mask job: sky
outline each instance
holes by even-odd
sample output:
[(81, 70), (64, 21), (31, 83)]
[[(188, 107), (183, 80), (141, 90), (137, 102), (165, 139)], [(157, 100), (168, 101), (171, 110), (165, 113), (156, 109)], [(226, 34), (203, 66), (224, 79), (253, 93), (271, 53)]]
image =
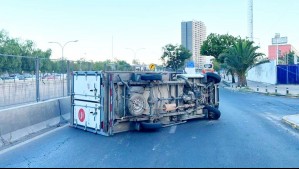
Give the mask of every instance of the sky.
[[(248, 0), (0, 0), (0, 30), (3, 29), (9, 33), (10, 37), (19, 38), (22, 40), (33, 40), (38, 48), (45, 50), (52, 49), (52, 59), (56, 59), (61, 58), (61, 47), (56, 44), (51, 44), (47, 42), (58, 42), (63, 45), (68, 41), (78, 40), (78, 43), (70, 43), (65, 46), (64, 51), (64, 57), (70, 60), (78, 60), (83, 57), (85, 60), (102, 61), (108, 59), (112, 59), (124, 60), (131, 63), (136, 52), (136, 58), (145, 63), (161, 63), (160, 58), (162, 54), (162, 47), (168, 44), (181, 44), (181, 22), (195, 20), (204, 22), (207, 28), (207, 34), (213, 33), (226, 34), (226, 33), (244, 38), (248, 35)], [(299, 24), (298, 20), (299, 12), (299, 0), (254, 0), (254, 39), (261, 47), (261, 51), (267, 54), (267, 49), (276, 33), (280, 33), (283, 36), (287, 36), (290, 44), (299, 50)]]

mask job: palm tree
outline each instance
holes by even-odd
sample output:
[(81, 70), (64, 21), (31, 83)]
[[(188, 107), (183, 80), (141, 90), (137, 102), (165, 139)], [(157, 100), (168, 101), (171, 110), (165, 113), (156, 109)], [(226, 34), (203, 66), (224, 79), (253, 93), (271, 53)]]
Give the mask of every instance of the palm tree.
[(227, 66), (237, 74), (238, 78), (238, 86), (241, 87), (247, 86), (246, 73), (253, 67), (260, 64), (267, 62), (269, 62), (268, 60), (264, 60), (260, 62), (258, 62), (258, 58), (261, 56), (265, 56), (264, 55), (263, 53), (259, 53), (255, 52), (260, 48), (257, 46), (253, 46), (253, 42), (246, 40), (242, 39), (238, 39), (228, 50), (228, 51), (223, 54), (222, 54), (225, 58), (225, 62)]

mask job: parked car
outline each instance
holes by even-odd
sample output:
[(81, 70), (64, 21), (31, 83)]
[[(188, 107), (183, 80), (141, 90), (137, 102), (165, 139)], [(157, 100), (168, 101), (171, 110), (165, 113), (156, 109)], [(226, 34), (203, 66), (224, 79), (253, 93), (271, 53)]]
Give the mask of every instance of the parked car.
[(27, 73), (23, 75), (25, 79), (29, 79), (33, 78), (33, 75), (32, 75), (28, 73)]
[(16, 78), (14, 79), (19, 80), (25, 80), (25, 76), (23, 75), (18, 75), (14, 77)]
[(18, 74), (13, 74), (9, 75), (10, 76), (6, 79), (9, 80), (17, 80), (17, 75), (20, 75)]
[(4, 80), (9, 79), (9, 74), (4, 74), (0, 76), (1, 79)]
[(42, 77), (42, 79), (47, 80), (52, 80), (56, 79), (54, 75), (46, 75)]

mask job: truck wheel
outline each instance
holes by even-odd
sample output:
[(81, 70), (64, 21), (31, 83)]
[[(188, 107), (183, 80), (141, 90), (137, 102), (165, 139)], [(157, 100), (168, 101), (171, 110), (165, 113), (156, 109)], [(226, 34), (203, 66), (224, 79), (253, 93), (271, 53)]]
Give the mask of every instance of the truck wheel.
[(127, 104), (128, 108), (130, 114), (134, 116), (139, 116), (143, 114), (145, 110), (146, 104), (145, 98), (141, 94), (133, 93), (130, 97), (130, 99), (129, 99)]
[(214, 84), (217, 84), (221, 82), (221, 77), (217, 74), (209, 72), (206, 73), (206, 74), (208, 81), (208, 82), (212, 80), (216, 83)]
[(207, 106), (204, 108), (208, 110), (208, 119), (213, 120), (218, 120), (221, 116), (221, 112), (216, 108), (209, 106)]
[(162, 123), (153, 123), (145, 122), (141, 122), (141, 129), (148, 130), (157, 130), (162, 128)]
[(162, 79), (162, 75), (160, 74), (145, 74), (141, 75), (141, 80), (150, 81), (155, 81), (153, 80), (161, 81)]

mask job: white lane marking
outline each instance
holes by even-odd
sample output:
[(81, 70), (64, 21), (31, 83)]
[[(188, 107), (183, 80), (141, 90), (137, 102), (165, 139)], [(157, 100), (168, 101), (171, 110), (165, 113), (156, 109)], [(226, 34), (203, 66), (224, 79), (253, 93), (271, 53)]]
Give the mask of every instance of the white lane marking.
[(172, 126), (170, 129), (169, 134), (175, 134), (177, 127), (178, 126)]
[(43, 137), (53, 133), (57, 131), (61, 130), (67, 127), (69, 127), (69, 125), (64, 125), (66, 126), (63, 126), (53, 130), (40, 135), (33, 138), (25, 141), (23, 142), (8, 148), (1, 151), (0, 150), (0, 155), (2, 155), (13, 150), (25, 145), (31, 142), (39, 139)]

